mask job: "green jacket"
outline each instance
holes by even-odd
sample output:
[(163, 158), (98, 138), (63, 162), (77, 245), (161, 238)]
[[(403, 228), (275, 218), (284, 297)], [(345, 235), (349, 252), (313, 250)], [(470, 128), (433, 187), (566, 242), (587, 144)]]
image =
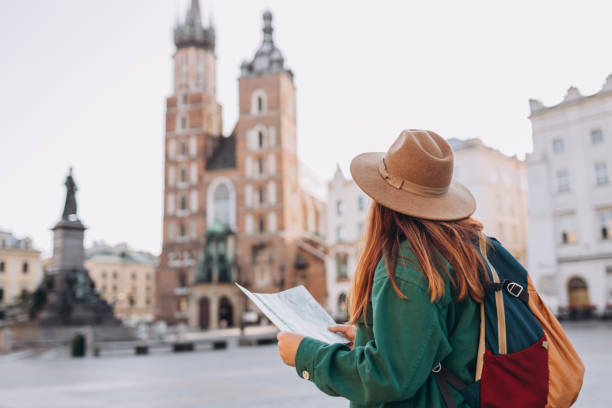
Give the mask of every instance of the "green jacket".
[[(368, 315), (368, 327), (361, 321), (358, 325), (353, 351), (343, 344), (329, 344), (307, 337), (301, 341), (295, 359), (296, 370), (300, 376), (313, 382), (320, 389), (329, 395), (345, 397), (351, 401), (351, 407), (359, 408), (372, 407), (446, 407), (431, 372), (432, 368), (440, 361), (451, 371), (468, 384), (474, 381), (480, 319), (478, 305), (468, 296), (462, 302), (453, 302), (453, 294), (450, 283), (446, 282), (445, 296), (434, 303), (430, 303), (427, 281), (416, 265), (416, 259), (406, 241), (402, 245), (396, 269), (396, 283), (407, 299), (400, 298), (396, 293), (388, 276), (384, 261), (380, 261), (376, 269)], [(453, 390), (458, 407), (468, 407), (462, 396)]]

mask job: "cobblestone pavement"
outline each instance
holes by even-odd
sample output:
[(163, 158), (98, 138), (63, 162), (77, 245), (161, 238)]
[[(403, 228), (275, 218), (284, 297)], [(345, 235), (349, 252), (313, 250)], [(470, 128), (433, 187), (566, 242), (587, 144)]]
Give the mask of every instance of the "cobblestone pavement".
[[(299, 403), (300, 408), (321, 407), (348, 407), (346, 400), (329, 397), (321, 393), (310, 383), (300, 379), (292, 369), (281, 364), (275, 345), (255, 347), (231, 347), (227, 350), (203, 351), (182, 354), (160, 353), (144, 356), (122, 355), (103, 356), (99, 358), (69, 359), (63, 351), (53, 350), (42, 353), (21, 352), (0, 356), (0, 408), (26, 407), (97, 408), (116, 406), (131, 408), (176, 407), (292, 407)], [(612, 407), (612, 324), (592, 322), (568, 325), (567, 330), (583, 359), (587, 370), (584, 386), (576, 407)]]

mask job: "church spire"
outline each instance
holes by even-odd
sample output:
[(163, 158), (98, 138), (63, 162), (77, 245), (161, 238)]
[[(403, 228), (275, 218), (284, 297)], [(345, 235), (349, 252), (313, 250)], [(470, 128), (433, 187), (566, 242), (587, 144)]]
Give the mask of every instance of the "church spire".
[(214, 51), (215, 43), (215, 36), (214, 27), (210, 23), (208, 27), (204, 27), (202, 24), (199, 0), (192, 0), (191, 5), (186, 15), (184, 23), (177, 24), (174, 30), (174, 39), (177, 49), (188, 47), (196, 47)]
[(244, 61), (241, 65), (241, 77), (256, 76), (270, 74), (286, 71), (291, 76), (293, 76), (290, 70), (285, 68), (284, 63), (284, 58), (280, 50), (275, 46), (273, 36), (272, 15), (271, 11), (267, 10), (263, 13), (263, 39), (262, 43), (256, 52), (254, 57), (250, 62)]
[(192, 0), (190, 9), (188, 10), (185, 23), (188, 25), (194, 25), (192, 26), (200, 25), (201, 27), (201, 17), (200, 13), (199, 0)]

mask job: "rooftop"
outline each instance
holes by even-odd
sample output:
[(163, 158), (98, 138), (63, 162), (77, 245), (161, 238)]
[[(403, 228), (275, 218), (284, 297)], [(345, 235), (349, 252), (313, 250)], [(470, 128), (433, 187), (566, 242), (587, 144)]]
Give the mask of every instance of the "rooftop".
[(92, 246), (86, 249), (86, 260), (97, 260), (111, 262), (113, 262), (147, 264), (153, 264), (157, 263), (157, 257), (150, 253), (143, 251), (134, 250), (124, 243), (118, 244), (113, 246), (101, 241), (95, 241)]
[(529, 100), (531, 116), (546, 112), (558, 108), (582, 102), (603, 95), (612, 95), (612, 74), (609, 74), (602, 88), (597, 93), (590, 95), (582, 95), (578, 88), (571, 86), (569, 87), (563, 100), (558, 104), (550, 106), (545, 106), (539, 99), (531, 99)]

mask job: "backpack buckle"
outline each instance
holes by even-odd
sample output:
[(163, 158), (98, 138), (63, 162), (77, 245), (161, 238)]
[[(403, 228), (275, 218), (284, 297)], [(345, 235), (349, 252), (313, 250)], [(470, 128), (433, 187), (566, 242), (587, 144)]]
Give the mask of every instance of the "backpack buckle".
[(439, 362), (432, 370), (433, 373), (439, 373), (441, 370), (441, 363)]
[(521, 285), (515, 282), (509, 282), (506, 287), (507, 291), (513, 296), (518, 298), (520, 296), (524, 289)]

